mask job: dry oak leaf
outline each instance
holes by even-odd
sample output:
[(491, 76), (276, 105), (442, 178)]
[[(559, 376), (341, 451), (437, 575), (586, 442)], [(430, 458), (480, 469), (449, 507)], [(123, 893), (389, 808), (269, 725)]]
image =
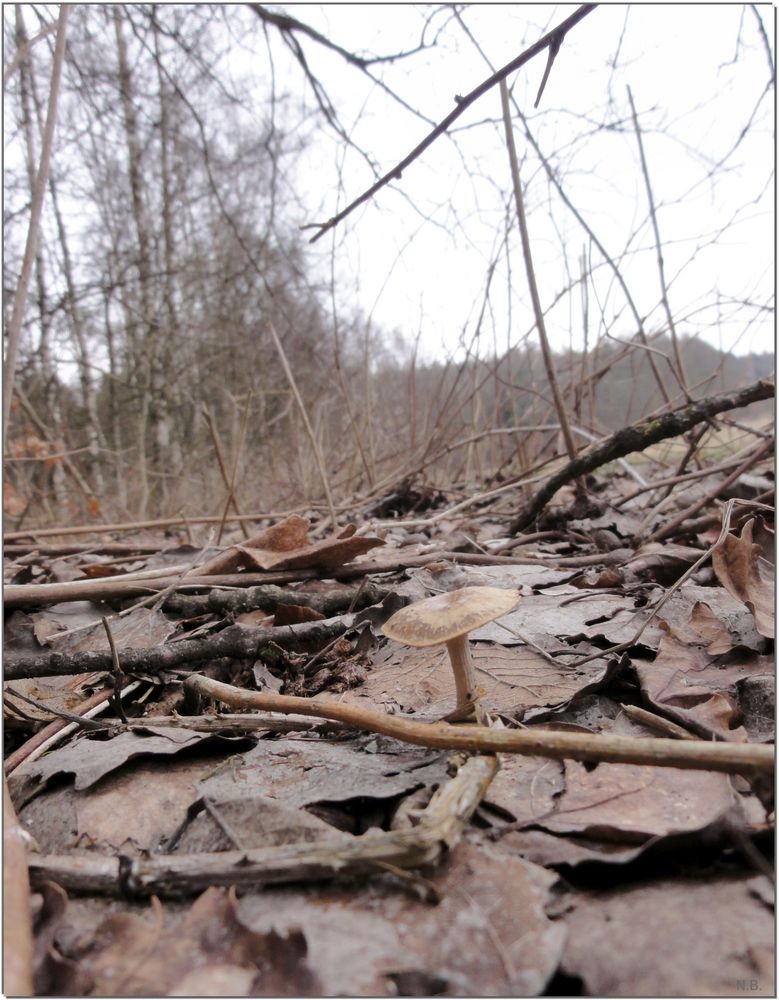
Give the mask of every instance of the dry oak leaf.
[(253, 571), (276, 569), (334, 569), (377, 546), (385, 544), (383, 540), (374, 536), (355, 536), (356, 528), (353, 524), (346, 525), (336, 536), (314, 543), (309, 543), (308, 532), (311, 522), (298, 515), (292, 515), (286, 519), (240, 545), (236, 545), (191, 571), (191, 575), (213, 575), (236, 572), (242, 569)]
[(761, 635), (772, 639), (775, 634), (775, 619), (774, 614), (775, 598), (773, 552), (772, 535), (761, 518), (752, 518), (744, 525), (740, 537), (730, 533), (714, 551), (712, 558), (714, 570), (719, 580), (729, 593), (744, 603), (754, 615), (756, 626)]

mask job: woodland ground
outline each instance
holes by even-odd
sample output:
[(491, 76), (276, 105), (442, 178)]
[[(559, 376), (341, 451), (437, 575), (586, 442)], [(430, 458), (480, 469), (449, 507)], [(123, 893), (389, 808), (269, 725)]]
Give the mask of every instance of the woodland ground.
[[(208, 526), (6, 537), (5, 770), (18, 821), (33, 839), (21, 848), (6, 824), (6, 926), (18, 964), (5, 975), (32, 975), (36, 994), (143, 995), (772, 995), (774, 991), (773, 781), (761, 756), (774, 739), (772, 454), (725, 469), (692, 469), (668, 486), (655, 459), (644, 457), (641, 488), (627, 466), (609, 465), (586, 478), (586, 491), (563, 485), (523, 534), (509, 529), (517, 514), (517, 490), (472, 495), (456, 506), (434, 492), (402, 487), (331, 522), (315, 514), (227, 528), (218, 547)], [(520, 591), (515, 610), (470, 635), (483, 704), (497, 733), (600, 740), (597, 751), (504, 752), (496, 758), (422, 746), (417, 732), (452, 713), (455, 687), (443, 647), (413, 649), (383, 637), (381, 624), (399, 607), (434, 594), (482, 584)], [(612, 759), (622, 736), (634, 747), (701, 747), (701, 760), (684, 768)], [(21, 849), (32, 883), (32, 942), (25, 938), (25, 866), (7, 860)], [(711, 748), (747, 756), (713, 764)], [(401, 721), (388, 736), (381, 720)], [(454, 719), (448, 731), (474, 729)]]

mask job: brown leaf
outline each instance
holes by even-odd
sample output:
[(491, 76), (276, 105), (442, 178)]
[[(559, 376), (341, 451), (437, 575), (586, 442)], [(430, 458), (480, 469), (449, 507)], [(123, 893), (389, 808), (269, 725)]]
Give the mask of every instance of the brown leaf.
[[(731, 594), (743, 602), (753, 613), (757, 628), (761, 635), (771, 638), (775, 636), (775, 622), (774, 613), (775, 599), (773, 559), (764, 539), (767, 530), (762, 522), (758, 526), (758, 519), (752, 518), (744, 525), (740, 536), (728, 534), (721, 545), (715, 549), (712, 558), (714, 571), (722, 584)], [(761, 537), (762, 544), (754, 541), (753, 535), (756, 529)]]
[[(483, 703), (489, 709), (511, 713), (564, 704), (575, 695), (603, 678), (606, 668), (604, 660), (593, 661), (578, 671), (555, 666), (527, 646), (503, 646), (490, 643), (473, 643), (471, 650), (479, 686), (483, 691)], [(451, 711), (455, 702), (454, 680), (449, 657), (444, 647), (412, 648), (389, 642), (380, 655), (374, 658), (374, 667), (363, 686), (343, 696), (346, 703), (400, 706), (402, 710), (442, 716)]]
[(321, 885), (308, 887), (304, 893), (275, 887), (241, 898), (241, 911), (247, 923), (259, 930), (301, 927), (308, 942), (311, 965), (317, 970), (325, 996), (394, 996), (403, 987), (450, 996), (534, 996), (543, 994), (545, 986), (557, 966), (563, 943), (561, 923), (548, 920), (544, 909), (556, 876), (517, 857), (509, 857), (477, 844), (460, 843), (447, 863), (428, 875), (441, 897), (434, 908), (411, 889), (404, 892), (398, 880), (388, 875), (361, 880), (359, 887)]
[(277, 604), (273, 621), (273, 626), (291, 625), (309, 621), (323, 620), (325, 616), (316, 610), (310, 607), (298, 605)]
[(565, 792), (557, 799), (555, 811), (551, 816), (538, 820), (538, 825), (554, 834), (573, 833), (620, 843), (643, 843), (649, 839), (677, 833), (696, 831), (711, 826), (733, 807), (734, 799), (728, 776), (724, 774), (688, 771), (637, 765), (601, 763), (591, 770), (579, 762), (565, 761)]
[(646, 701), (664, 715), (705, 738), (713, 735), (730, 740), (746, 740), (746, 732), (740, 724), (740, 715), (736, 698), (736, 684), (745, 678), (765, 674), (771, 665), (769, 660), (748, 650), (734, 649), (732, 662), (724, 662), (722, 657), (714, 658), (707, 651), (683, 641), (676, 627), (662, 637), (655, 660), (650, 664), (635, 661), (634, 666)]
[(49, 782), (59, 775), (75, 775), (74, 787), (78, 790), (87, 788), (136, 757), (171, 756), (209, 741), (222, 746), (231, 746), (221, 738), (215, 738), (210, 734), (167, 728), (154, 731), (151, 727), (143, 732), (124, 732), (107, 741), (86, 736), (78, 741), (57, 749), (37, 760), (24, 763), (9, 776), (9, 789), (15, 805), (19, 808), (44, 789)]
[(220, 803), (255, 794), (278, 800), (289, 806), (305, 806), (318, 801), (340, 802), (356, 798), (391, 798), (425, 784), (443, 781), (446, 775), (446, 754), (406, 746), (385, 738), (361, 738), (342, 743), (314, 742), (292, 739), (261, 741), (255, 748), (244, 753), (233, 771), (226, 769), (202, 781), (199, 786), (199, 792)]
[(586, 996), (735, 996), (741, 991), (760, 996), (774, 994), (773, 960), (761, 961), (758, 955), (773, 956), (774, 924), (770, 910), (753, 895), (752, 887), (764, 880), (759, 877), (717, 877), (710, 874), (706, 879), (671, 879), (591, 893), (579, 892), (572, 897), (574, 909), (563, 917), (568, 933), (562, 962), (565, 973), (582, 979)]
[(80, 963), (94, 978), (93, 995), (138, 996), (188, 995), (195, 971), (209, 981), (250, 996), (310, 996), (319, 993), (318, 981), (306, 962), (307, 947), (304, 935), (295, 927), (280, 935), (273, 929), (263, 933), (251, 930), (240, 918), (234, 890), (211, 888), (198, 897), (182, 920), (168, 923), (162, 905), (154, 899), (150, 905), (152, 920), (129, 913), (109, 916), (98, 929), (91, 947)]
[(62, 996), (84, 995), (92, 986), (91, 977), (73, 961), (61, 955), (55, 946), (55, 938), (64, 921), (68, 902), (67, 895), (61, 887), (50, 881), (44, 881), (37, 888), (37, 892), (32, 898), (34, 911), (33, 926), (34, 942), (33, 965), (35, 995)]
[(190, 575), (212, 575), (236, 572), (244, 568), (253, 571), (314, 568), (323, 570), (336, 568), (363, 553), (384, 543), (382, 539), (371, 536), (355, 536), (356, 526), (349, 524), (335, 536), (316, 543), (310, 543), (308, 537), (309, 521), (297, 515), (292, 515), (286, 519), (240, 545), (234, 546), (203, 565), (192, 570)]
[(706, 645), (707, 652), (712, 656), (728, 652), (733, 647), (734, 642), (728, 630), (720, 618), (716, 616), (710, 607), (701, 601), (695, 603), (690, 619), (690, 625), (704, 641)]

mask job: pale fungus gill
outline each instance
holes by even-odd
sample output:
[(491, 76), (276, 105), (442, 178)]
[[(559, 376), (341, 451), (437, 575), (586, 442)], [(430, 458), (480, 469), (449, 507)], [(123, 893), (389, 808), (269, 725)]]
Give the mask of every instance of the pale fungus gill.
[[(395, 613), (383, 626), (383, 632), (388, 637), (413, 647), (426, 647), (445, 643), (454, 674), (458, 713), (476, 702), (477, 683), (468, 638), (470, 632), (507, 613), (516, 605), (520, 597), (518, 590), (473, 586), (445, 593), (413, 603)], [(477, 706), (477, 718), (481, 715)]]

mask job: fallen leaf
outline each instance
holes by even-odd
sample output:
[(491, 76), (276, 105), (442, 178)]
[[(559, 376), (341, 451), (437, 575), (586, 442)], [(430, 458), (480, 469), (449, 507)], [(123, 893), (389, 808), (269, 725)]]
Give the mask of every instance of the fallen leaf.
[[(425, 785), (446, 781), (446, 753), (410, 747), (385, 737), (360, 737), (354, 740), (338, 743), (289, 739), (259, 742), (256, 747), (242, 754), (234, 768), (227, 768), (199, 783), (199, 793), (223, 803), (255, 794), (298, 807), (322, 801), (341, 802), (359, 798), (389, 799)], [(381, 750), (366, 753), (366, 746), (377, 741)]]
[[(591, 661), (579, 670), (566, 668), (564, 659), (558, 667), (527, 646), (503, 646), (492, 643), (472, 643), (471, 652), (484, 705), (490, 710), (518, 714), (535, 708), (563, 705), (578, 693), (597, 684), (606, 676), (607, 666), (604, 660)], [(451, 664), (445, 647), (413, 648), (389, 642), (380, 657), (374, 657), (374, 666), (363, 685), (345, 695), (344, 700), (356, 704), (368, 702), (402, 710), (442, 716), (452, 711), (455, 703), (455, 688)], [(577, 651), (569, 650), (568, 659)]]
[[(775, 625), (774, 610), (775, 606), (774, 569), (773, 560), (768, 557), (768, 546), (753, 541), (753, 534), (757, 528), (757, 519), (751, 518), (743, 527), (740, 536), (729, 533), (714, 551), (712, 561), (715, 573), (722, 584), (732, 595), (744, 603), (754, 615), (757, 628), (761, 635), (771, 638), (775, 636)], [(762, 523), (762, 534), (767, 531)]]
[(582, 979), (586, 996), (735, 996), (741, 991), (760, 996), (774, 994), (773, 960), (760, 962), (755, 951), (773, 956), (774, 926), (772, 912), (752, 894), (752, 887), (765, 877), (718, 877), (709, 873), (705, 878), (662, 879), (655, 882), (590, 893), (578, 892), (569, 897), (572, 910), (563, 917), (568, 932), (562, 965), (566, 975)]
[[(196, 972), (207, 980), (235, 990), (240, 987), (246, 996), (314, 996), (320, 993), (319, 984), (306, 959), (307, 947), (304, 935), (294, 927), (281, 934), (272, 928), (264, 932), (252, 931), (240, 917), (234, 890), (210, 888), (197, 899), (181, 920), (168, 923), (163, 906), (155, 900), (150, 905), (151, 919), (130, 914), (110, 915), (98, 928), (90, 949), (81, 957), (80, 965), (93, 979), (92, 996), (187, 996)], [(198, 995), (203, 995), (198, 978)]]
[(653, 663), (649, 664), (634, 659), (634, 668), (647, 703), (669, 718), (705, 738), (717, 737), (738, 741), (747, 739), (742, 725), (736, 697), (736, 683), (748, 677), (764, 674), (772, 666), (770, 658), (760, 656), (752, 651), (738, 648), (725, 657), (712, 657), (707, 650), (682, 642), (675, 630), (663, 636)]
[(283, 521), (241, 544), (234, 546), (193, 570), (188, 575), (206, 576), (237, 572), (242, 569), (255, 570), (316, 568), (322, 570), (334, 569), (377, 546), (384, 545), (383, 539), (373, 536), (355, 536), (356, 527), (350, 524), (344, 527), (336, 536), (311, 544), (308, 539), (309, 521), (297, 515), (292, 515)]
[(552, 833), (570, 833), (618, 843), (642, 843), (650, 839), (701, 830), (712, 826), (731, 810), (735, 801), (728, 776), (724, 774), (625, 764), (600, 763), (592, 769), (576, 761), (565, 761), (564, 792), (556, 800), (553, 815), (538, 819), (538, 825)]
[(492, 849), (461, 842), (444, 865), (428, 876), (441, 898), (434, 908), (389, 875), (361, 881), (358, 892), (348, 887), (316, 885), (297, 892), (290, 888), (269, 887), (261, 893), (242, 897), (239, 908), (247, 923), (258, 931), (300, 926), (309, 945), (309, 964), (318, 971), (324, 996), (397, 996), (398, 985), (455, 996), (533, 996), (542, 994), (558, 963), (564, 941), (562, 925), (549, 920), (543, 911), (557, 876), (515, 857), (510, 858)]
[(73, 775), (75, 790), (87, 789), (108, 774), (132, 760), (141, 757), (173, 756), (184, 750), (203, 745), (245, 747), (247, 741), (171, 728), (155, 730), (150, 727), (143, 731), (123, 732), (108, 740), (97, 738), (87, 735), (32, 762), (24, 762), (9, 777), (9, 788), (15, 807), (20, 808), (45, 789), (48, 783), (58, 776)]

